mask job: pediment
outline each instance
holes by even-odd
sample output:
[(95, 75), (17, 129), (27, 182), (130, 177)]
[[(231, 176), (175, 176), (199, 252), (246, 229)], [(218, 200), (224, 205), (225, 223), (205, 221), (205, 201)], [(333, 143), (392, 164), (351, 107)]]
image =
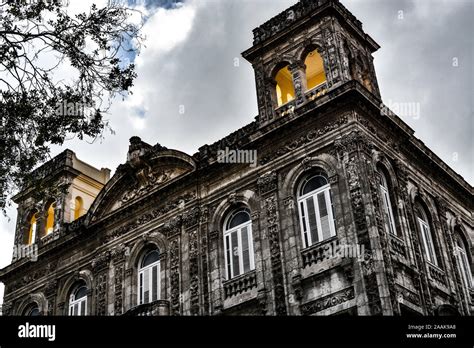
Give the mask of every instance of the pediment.
[(182, 176), (195, 170), (196, 165), (192, 157), (180, 151), (167, 149), (156, 145), (153, 147), (145, 143), (140, 144), (131, 144), (126, 163), (119, 166), (115, 174), (102, 190), (97, 197), (90, 209), (88, 220), (94, 222), (126, 206), (134, 204), (134, 202), (141, 200), (168, 185), (180, 179)]

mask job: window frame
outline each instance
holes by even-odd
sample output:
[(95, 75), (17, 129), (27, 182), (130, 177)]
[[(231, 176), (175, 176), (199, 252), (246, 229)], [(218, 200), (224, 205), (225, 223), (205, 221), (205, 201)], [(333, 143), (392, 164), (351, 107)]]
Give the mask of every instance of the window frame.
[[(431, 227), (430, 227), (429, 223), (419, 216), (417, 216), (418, 225), (420, 229), (422, 236), (423, 245), (427, 262), (439, 268), (438, 261), (438, 257), (436, 247), (434, 243)], [(431, 251), (433, 255), (430, 255), (430, 249)], [(427, 245), (429, 241), (430, 245)]]
[[(300, 230), (303, 244), (303, 248), (308, 248), (318, 243), (331, 239), (337, 235), (335, 221), (334, 203), (332, 197), (332, 192), (330, 183), (326, 176), (321, 173), (318, 173), (308, 178), (308, 180), (303, 180), (298, 189), (297, 201), (298, 207), (298, 218), (300, 226)], [(329, 237), (324, 238), (321, 221), (321, 210), (320, 210), (318, 197), (322, 192), (324, 195), (328, 219), (329, 231)], [(305, 194), (301, 195), (301, 191), (306, 183), (316, 176), (322, 176), (326, 179), (327, 184)], [(318, 241), (313, 241), (309, 219), (307, 199), (312, 198), (315, 211), (316, 225), (316, 232), (318, 237)]]
[[(255, 259), (253, 237), (252, 220), (251, 215), (249, 210), (245, 208), (241, 208), (234, 211), (228, 215), (224, 223), (224, 234), (223, 232), (224, 248), (225, 272), (226, 280), (230, 280), (237, 277), (252, 271), (255, 270)], [(243, 257), (244, 250), (242, 247), (242, 242), (243, 230), (247, 227), (247, 244), (249, 256), (249, 268), (246, 272), (244, 269), (244, 255)], [(245, 211), (249, 216), (249, 220), (239, 225), (229, 228), (228, 225), (231, 219), (242, 211)], [(237, 256), (238, 260), (238, 274), (235, 274), (234, 260), (234, 256)], [(236, 233), (237, 239), (237, 247), (233, 246), (232, 237), (232, 233)], [(235, 248), (237, 248), (238, 255), (235, 255)]]
[(395, 219), (395, 215), (393, 211), (393, 206), (391, 201), (390, 192), (390, 186), (389, 188), (387, 177), (383, 170), (378, 169), (378, 173), (380, 176), (380, 180), (379, 185), (382, 197), (383, 204), (386, 217), (389, 220), (386, 223), (388, 227), (388, 232), (392, 235), (398, 237), (397, 228)]
[(463, 281), (466, 287), (470, 289), (474, 288), (474, 280), (472, 276), (472, 271), (470, 265), (469, 258), (465, 249), (464, 242), (458, 237), (456, 237), (455, 254), (458, 265), (459, 270), (462, 275)]
[[(70, 296), (69, 302), (69, 306), (68, 315), (71, 316), (87, 316), (88, 314), (88, 297), (87, 293), (89, 290), (85, 284), (77, 287), (76, 288)], [(81, 288), (85, 288), (87, 292), (85, 296), (76, 299), (76, 295), (75, 295)], [(84, 308), (84, 312), (82, 315), (82, 308)]]
[[(157, 301), (161, 299), (161, 255), (159, 249), (153, 249), (143, 254), (144, 255), (140, 258), (137, 275), (137, 305), (142, 305), (151, 303)], [(142, 266), (143, 261), (151, 252), (158, 252), (159, 256), (158, 260), (146, 266)], [(145, 302), (145, 285), (146, 273), (148, 273), (149, 286), (148, 290), (150, 293), (148, 302)], [(156, 299), (153, 299), (153, 269), (156, 265)], [(143, 283), (141, 282), (143, 277)]]

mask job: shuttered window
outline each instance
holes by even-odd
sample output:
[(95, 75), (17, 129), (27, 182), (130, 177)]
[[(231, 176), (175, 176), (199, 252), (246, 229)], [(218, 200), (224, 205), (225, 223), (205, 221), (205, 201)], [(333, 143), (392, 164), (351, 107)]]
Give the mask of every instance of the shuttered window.
[(142, 260), (138, 276), (138, 304), (143, 304), (150, 303), (156, 301), (160, 299), (160, 266), (159, 253), (157, 250), (153, 250), (145, 255)]
[(250, 215), (247, 209), (241, 209), (230, 215), (225, 226), (225, 230), (224, 234), (226, 274), (227, 280), (237, 276), (255, 269), (252, 230)]
[(304, 247), (308, 247), (314, 244), (325, 240), (336, 235), (334, 217), (330, 185), (325, 177), (321, 175), (317, 175), (304, 182), (300, 190), (300, 194), (298, 199), (299, 217)]

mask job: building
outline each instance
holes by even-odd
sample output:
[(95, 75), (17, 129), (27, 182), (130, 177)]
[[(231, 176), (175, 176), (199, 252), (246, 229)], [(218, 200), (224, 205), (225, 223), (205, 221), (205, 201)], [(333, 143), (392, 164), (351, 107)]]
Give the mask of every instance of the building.
[(15, 244), (32, 247), (0, 272), (0, 280), (6, 285), (3, 312), (8, 315), (221, 315), (474, 315), (474, 292), (472, 275), (473, 225), (473, 188), (414, 136), (414, 131), (382, 104), (371, 54), (380, 48), (353, 15), (337, 0), (302, 0), (254, 30), (254, 45), (242, 54), (255, 69), (259, 113), (255, 121), (193, 155), (131, 138), (127, 159), (109, 180), (109, 171), (95, 169), (80, 161), (68, 150), (36, 170), (32, 184), (17, 195), (18, 211)]

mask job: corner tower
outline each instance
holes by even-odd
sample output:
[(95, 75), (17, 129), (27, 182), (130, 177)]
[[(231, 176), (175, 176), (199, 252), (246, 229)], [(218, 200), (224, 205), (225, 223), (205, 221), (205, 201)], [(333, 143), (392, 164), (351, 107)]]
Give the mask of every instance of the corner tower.
[(66, 150), (36, 169), (31, 175), (30, 184), (22, 189), (13, 199), (18, 205), (17, 222), (15, 236), (15, 246), (37, 244), (41, 246), (58, 237), (63, 224), (73, 222), (85, 214), (100, 191), (109, 179), (110, 175), (110, 169), (97, 169), (79, 160), (73, 151)]
[(294, 112), (294, 110), (351, 80), (356, 80), (380, 100), (380, 94), (375, 73), (372, 54), (380, 47), (373, 39), (363, 31), (361, 22), (354, 17), (338, 0), (300, 0), (299, 2), (255, 29), (253, 46), (242, 54), (253, 66), (255, 73), (259, 113), (258, 122), (261, 128), (277, 119)]

